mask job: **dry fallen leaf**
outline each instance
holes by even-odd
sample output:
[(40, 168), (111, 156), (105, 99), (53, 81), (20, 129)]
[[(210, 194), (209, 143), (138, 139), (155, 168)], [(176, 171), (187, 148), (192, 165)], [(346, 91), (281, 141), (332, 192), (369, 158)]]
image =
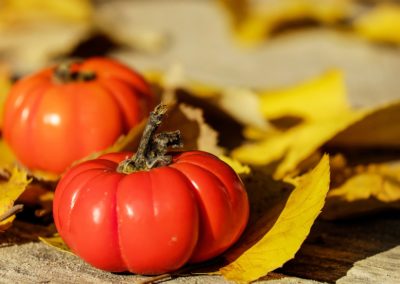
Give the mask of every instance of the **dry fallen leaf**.
[(399, 45), (400, 41), (400, 5), (394, 1), (373, 1), (376, 3), (368, 3), (371, 1), (341, 0), (307, 0), (255, 1), (241, 0), (237, 1), (227, 0), (220, 0), (227, 13), (232, 25), (234, 34), (240, 43), (244, 45), (255, 45), (273, 36), (277, 31), (307, 23), (316, 23), (329, 26), (336, 25), (339, 27), (346, 25), (351, 28), (355, 34), (372, 41)]
[(395, 44), (400, 44), (400, 5), (392, 3), (384, 3), (376, 6), (359, 17), (354, 21), (353, 26), (356, 33), (365, 38), (372, 41)]
[(289, 174), (293, 175), (302, 170), (299, 165), (324, 145), (349, 148), (399, 148), (400, 130), (398, 125), (392, 122), (399, 120), (400, 103), (395, 102), (382, 106), (365, 109), (351, 109), (347, 101), (345, 89), (342, 76), (339, 71), (331, 71), (318, 78), (296, 86), (272, 92), (261, 92), (261, 108), (264, 115), (277, 128), (272, 131), (260, 131), (251, 127), (247, 127), (244, 132), (246, 138), (253, 141), (248, 141), (232, 151), (232, 156), (242, 162), (255, 165), (272, 165), (275, 177), (279, 179)]
[(60, 0), (56, 1), (42, 0), (3, 0), (0, 12), (0, 27), (17, 23), (23, 23), (40, 20), (40, 21), (49, 20), (60, 20), (74, 22), (86, 21), (90, 18), (92, 13), (90, 0)]
[(347, 102), (343, 79), (341, 73), (337, 71), (331, 71), (318, 78), (291, 88), (272, 92), (261, 92), (261, 108), (265, 117), (274, 121), (287, 118), (296, 118), (300, 121), (293, 126), (279, 130), (263, 132), (248, 128), (245, 132), (248, 138), (256, 141), (246, 143), (232, 151), (232, 156), (242, 162), (255, 165), (274, 165), (274, 176), (279, 179), (288, 174), (296, 174), (297, 166), (319, 149), (323, 145), (339, 133), (365, 116), (365, 111), (357, 111), (351, 110)]
[(345, 112), (326, 119), (322, 119), (317, 122), (307, 122), (286, 131), (273, 133), (265, 136), (263, 140), (244, 145), (236, 149), (232, 152), (232, 156), (242, 162), (255, 165), (264, 165), (277, 164), (274, 173), (274, 177), (279, 179), (289, 174), (296, 173), (297, 166), (315, 152), (338, 133), (342, 131), (352, 124), (363, 118), (363, 113), (359, 112)]
[(317, 120), (332, 116), (338, 113), (350, 110), (350, 106), (348, 100), (342, 72), (338, 70), (331, 70), (317, 77), (297, 85), (276, 90), (259, 91), (260, 99), (260, 106), (263, 117), (271, 120), (286, 117), (291, 117), (298, 118), (302, 120)]
[(333, 140), (329, 142), (329, 145), (336, 147), (342, 147), (363, 149), (368, 148), (372, 149), (377, 148), (398, 149), (400, 146), (400, 125), (395, 122), (400, 120), (400, 101), (396, 101), (369, 110), (365, 110), (363, 119), (357, 123), (349, 127), (344, 131), (338, 134)]
[(220, 0), (219, 2), (223, 4), (227, 11), (233, 27), (235, 35), (239, 42), (245, 45), (253, 45), (261, 42), (268, 38), (281, 27), (293, 23), (299, 23), (306, 21), (311, 21), (329, 25), (336, 23), (348, 17), (351, 11), (350, 1), (346, 0), (286, 0), (274, 1)]
[[(309, 233), (312, 225), (319, 214), (324, 204), (325, 198), (329, 188), (329, 160), (328, 156), (324, 156), (318, 165), (311, 172), (286, 182), (293, 185), (294, 189), (290, 194), (287, 200), (283, 200), (283, 204), (275, 204), (266, 212), (262, 218), (257, 220), (258, 224), (250, 222), (248, 230), (243, 239), (239, 241), (238, 246), (231, 250), (225, 256), (230, 263), (219, 270), (226, 279), (242, 282), (251, 282), (282, 266), (288, 260), (292, 259)], [(270, 228), (265, 234), (260, 236), (260, 222), (266, 227)], [(274, 210), (284, 206), (282, 210)], [(274, 215), (278, 216), (275, 218), (270, 218)], [(256, 229), (252, 230), (253, 225)]]
[(22, 208), (17, 205), (13, 204), (26, 188), (30, 181), (28, 178), (26, 171), (19, 169), (15, 167), (12, 171), (10, 177), (8, 181), (3, 181), (0, 185), (0, 231), (3, 231), (8, 228), (11, 224), (15, 217), (15, 213), (19, 211)]
[(239, 161), (227, 156), (223, 155), (219, 155), (219, 158), (226, 163), (239, 175), (249, 175), (251, 171), (250, 167), (246, 165), (239, 162)]
[(397, 164), (392, 165), (385, 163), (375, 163), (361, 164), (350, 166), (343, 155), (337, 155), (332, 158), (331, 162), (332, 172), (332, 185), (333, 189), (328, 193), (327, 201), (322, 214), (323, 218), (331, 220), (335, 219), (359, 216), (363, 214), (372, 213), (385, 209), (400, 209), (400, 166)]

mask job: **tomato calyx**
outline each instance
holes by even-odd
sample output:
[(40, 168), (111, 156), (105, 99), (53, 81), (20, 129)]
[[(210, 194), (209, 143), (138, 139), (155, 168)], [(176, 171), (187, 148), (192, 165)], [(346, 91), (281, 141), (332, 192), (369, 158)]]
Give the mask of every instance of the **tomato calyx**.
[(167, 111), (167, 105), (160, 104), (151, 112), (139, 144), (138, 151), (132, 157), (125, 160), (120, 163), (117, 168), (117, 172), (128, 174), (138, 171), (149, 170), (158, 167), (169, 165), (172, 161), (172, 155), (167, 155), (169, 147), (176, 148), (182, 147), (180, 131), (178, 130), (167, 132), (155, 133), (161, 124), (164, 117)]
[(78, 60), (70, 60), (72, 61), (67, 61), (60, 64), (54, 69), (53, 75), (53, 79), (56, 83), (63, 84), (69, 83), (72, 82), (85, 82), (94, 80), (96, 78), (96, 74), (94, 72), (90, 71), (78, 71), (72, 70), (72, 66), (75, 64), (81, 62)]

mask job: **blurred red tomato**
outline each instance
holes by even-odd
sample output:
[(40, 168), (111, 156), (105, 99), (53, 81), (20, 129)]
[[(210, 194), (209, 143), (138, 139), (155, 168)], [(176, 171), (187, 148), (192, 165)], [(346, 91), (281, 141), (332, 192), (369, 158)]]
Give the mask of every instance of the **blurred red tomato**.
[(145, 80), (136, 72), (113, 60), (104, 58), (92, 58), (84, 61), (61, 65), (57, 67), (48, 68), (18, 81), (12, 88), (5, 104), (3, 133), (5, 139), (19, 160), (28, 168), (49, 171), (55, 173), (61, 173), (74, 161), (112, 145), (115, 140), (146, 117), (155, 104), (155, 98)]

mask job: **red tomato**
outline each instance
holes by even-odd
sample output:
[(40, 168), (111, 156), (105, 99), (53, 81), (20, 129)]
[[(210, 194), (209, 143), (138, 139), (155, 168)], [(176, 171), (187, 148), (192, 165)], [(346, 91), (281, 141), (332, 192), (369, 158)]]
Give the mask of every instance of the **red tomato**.
[(48, 68), (18, 81), (12, 88), (5, 104), (3, 133), (4, 138), (20, 161), (29, 168), (61, 173), (74, 161), (112, 145), (120, 135), (125, 133), (143, 119), (155, 105), (155, 98), (148, 85), (138, 73), (119, 63), (110, 59), (102, 58), (92, 58), (87, 60), (57, 67)]
[(204, 261), (219, 255), (232, 245), (241, 235), (247, 223), (249, 212), (248, 198), (241, 180), (229, 166), (216, 157), (208, 153), (199, 151), (190, 151), (173, 155), (172, 164), (145, 171), (139, 171), (128, 174), (116, 172), (118, 163), (132, 154), (120, 153), (108, 154), (98, 159), (79, 164), (66, 172), (57, 187), (54, 200), (54, 220), (59, 233), (72, 251), (97, 268), (113, 272), (128, 271), (141, 274), (157, 274), (176, 270), (187, 263)]

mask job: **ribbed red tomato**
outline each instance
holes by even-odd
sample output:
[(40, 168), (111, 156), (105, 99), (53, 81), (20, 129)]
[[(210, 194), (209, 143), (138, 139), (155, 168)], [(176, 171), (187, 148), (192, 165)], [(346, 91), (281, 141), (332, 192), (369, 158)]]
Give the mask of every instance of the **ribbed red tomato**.
[(12, 88), (5, 104), (3, 131), (4, 138), (10, 146), (20, 162), (29, 168), (61, 173), (74, 161), (84, 157), (91, 153), (105, 148), (111, 145), (121, 134), (125, 133), (145, 117), (155, 105), (155, 98), (145, 80), (136, 72), (113, 60), (104, 58), (92, 58), (82, 61), (48, 68), (18, 81)]
[(249, 209), (247, 194), (239, 177), (228, 165), (213, 155), (199, 151), (189, 151), (172, 155), (172, 161), (169, 165), (127, 174), (117, 172), (118, 163), (128, 156), (124, 154), (109, 154), (97, 159), (79, 164), (67, 171), (57, 187), (54, 200), (54, 218), (59, 234), (73, 251), (89, 263), (98, 268), (109, 271), (129, 271), (141, 274), (157, 274), (175, 270), (187, 263), (205, 261), (222, 253), (238, 239), (247, 224)]

